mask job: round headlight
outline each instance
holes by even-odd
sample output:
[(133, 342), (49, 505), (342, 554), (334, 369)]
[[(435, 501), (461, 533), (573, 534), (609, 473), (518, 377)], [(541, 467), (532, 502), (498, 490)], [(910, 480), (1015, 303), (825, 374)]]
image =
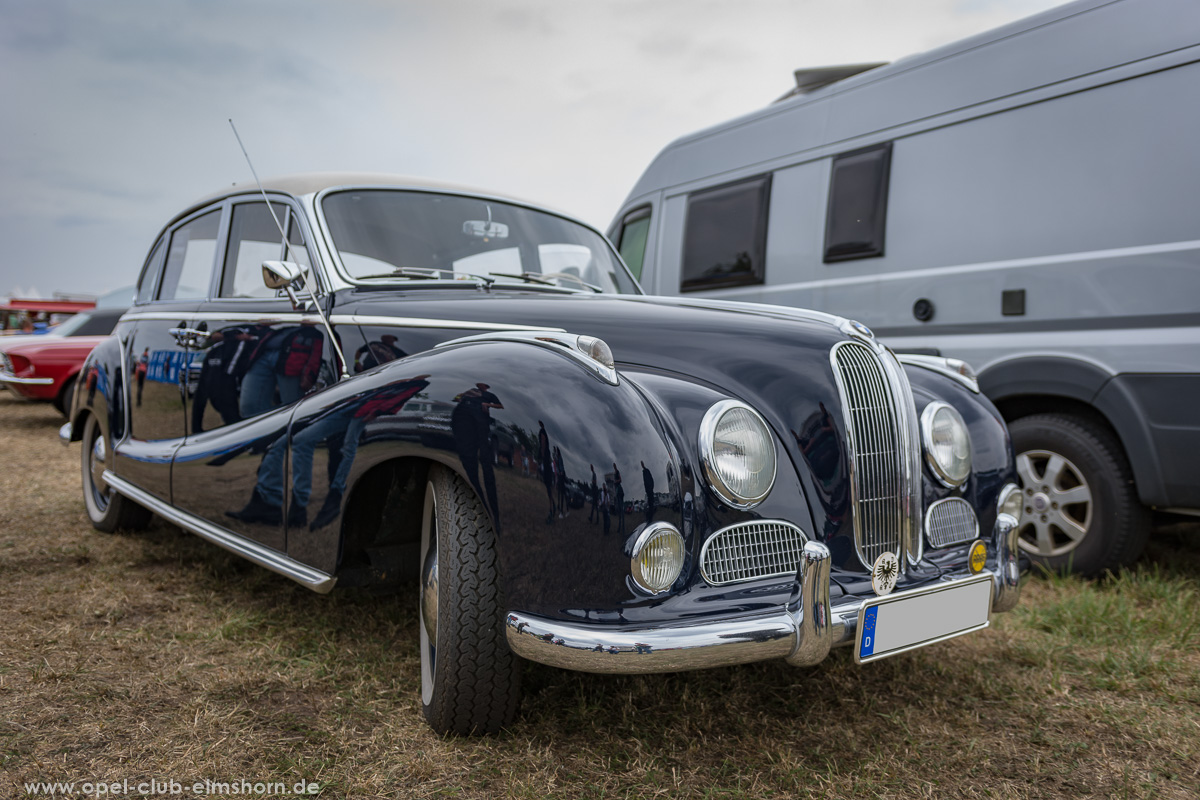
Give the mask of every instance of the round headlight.
[(634, 581), (642, 588), (655, 595), (666, 590), (677, 580), (683, 566), (685, 550), (682, 536), (674, 527), (665, 523), (655, 523), (648, 526), (639, 536), (634, 546), (631, 561), (631, 571)]
[(765, 499), (773, 484), (776, 472), (776, 453), (773, 439), (767, 425), (760, 415), (747, 405), (737, 400), (724, 400), (713, 405), (706, 413), (701, 423), (700, 438), (700, 453), (707, 480), (716, 494), (729, 505), (739, 508), (750, 508)]
[(952, 407), (944, 403), (936, 402), (928, 405), (921, 416), (921, 423), (926, 459), (937, 478), (946, 486), (957, 487), (965, 481), (971, 470), (971, 445), (967, 428), (960, 414)]

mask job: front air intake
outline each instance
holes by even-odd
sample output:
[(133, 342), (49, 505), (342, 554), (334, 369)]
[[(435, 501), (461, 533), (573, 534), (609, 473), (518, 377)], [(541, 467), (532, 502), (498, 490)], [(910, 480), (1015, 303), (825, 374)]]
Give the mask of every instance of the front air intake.
[(710, 585), (720, 585), (773, 577), (795, 577), (807, 538), (799, 528), (786, 522), (775, 520), (758, 520), (734, 525), (715, 532), (704, 544), (700, 558), (701, 573)]
[(919, 508), (919, 466), (914, 469), (915, 415), (911, 393), (901, 367), (890, 352), (855, 342), (843, 342), (833, 348), (832, 359), (843, 405), (849, 445), (854, 536), (857, 553), (863, 565), (870, 569), (882, 553), (890, 551), (901, 557), (907, 552), (912, 561), (919, 559), (921, 547), (919, 536), (914, 536), (920, 523), (913, 513)]

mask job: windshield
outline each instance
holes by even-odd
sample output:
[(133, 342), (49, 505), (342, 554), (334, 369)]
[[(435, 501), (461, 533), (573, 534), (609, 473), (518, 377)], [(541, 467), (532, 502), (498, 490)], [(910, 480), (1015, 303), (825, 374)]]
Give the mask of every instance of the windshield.
[(50, 333), (57, 336), (71, 336), (91, 319), (91, 315), (85, 312), (81, 312), (74, 315), (65, 321), (53, 328)]
[(322, 208), (333, 244), (349, 276), (360, 281), (421, 278), (420, 271), (438, 270), (427, 277), (444, 278), (486, 276), (503, 283), (516, 283), (539, 289), (556, 288), (613, 293), (638, 293), (636, 285), (603, 237), (588, 228), (558, 216), (502, 202), (462, 196), (399, 190), (357, 190), (332, 193), (323, 200)]

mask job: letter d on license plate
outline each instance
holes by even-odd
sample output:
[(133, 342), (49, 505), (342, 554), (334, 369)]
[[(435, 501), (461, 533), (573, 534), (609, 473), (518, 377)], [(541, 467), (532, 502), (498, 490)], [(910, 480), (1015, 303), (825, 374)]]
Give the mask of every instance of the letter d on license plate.
[(992, 600), (992, 575), (986, 573), (963, 579), (865, 601), (859, 612), (855, 662), (865, 663), (945, 640), (988, 627)]

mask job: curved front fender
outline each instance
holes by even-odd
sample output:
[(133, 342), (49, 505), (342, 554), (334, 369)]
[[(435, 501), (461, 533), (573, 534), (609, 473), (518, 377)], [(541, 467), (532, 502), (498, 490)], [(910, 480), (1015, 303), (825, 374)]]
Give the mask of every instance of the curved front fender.
[[(451, 346), (388, 363), (313, 396), (298, 407), (291, 428), (292, 488), (310, 510), (341, 501), (343, 514), (359, 480), (373, 468), (393, 459), (419, 458), (449, 466), (475, 489), (497, 531), (505, 593), (509, 607), (552, 616), (571, 615), (647, 600), (629, 585), (630, 549), (640, 527), (652, 519), (680, 527), (679, 461), (647, 403), (627, 379), (610, 386), (568, 356), (525, 343), (498, 341)], [(288, 530), (288, 554), (316, 567), (333, 571), (338, 565), (338, 518), (317, 529)], [(607, 514), (599, 501), (604, 486), (611, 499)]]

